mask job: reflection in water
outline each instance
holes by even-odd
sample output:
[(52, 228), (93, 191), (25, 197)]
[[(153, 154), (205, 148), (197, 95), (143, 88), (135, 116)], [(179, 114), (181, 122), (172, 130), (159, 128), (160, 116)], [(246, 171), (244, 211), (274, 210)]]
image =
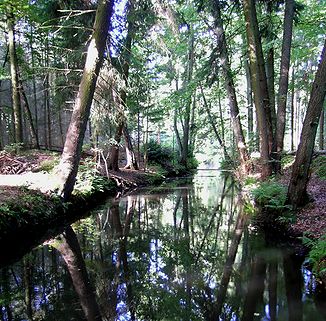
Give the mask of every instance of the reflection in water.
[(94, 211), (91, 216), (76, 223), (52, 243), (58, 251), (46, 245), (35, 250), (18, 263), (1, 270), (0, 291), (0, 320), (109, 320), (213, 320), (281, 320), (324, 320), (314, 304), (306, 272), (304, 280), (301, 271), (301, 260), (288, 251), (268, 247), (262, 235), (255, 235), (247, 229), (238, 192), (231, 178), (216, 177), (196, 177), (193, 184), (182, 184), (156, 192), (149, 191), (119, 199), (111, 200), (104, 206)]

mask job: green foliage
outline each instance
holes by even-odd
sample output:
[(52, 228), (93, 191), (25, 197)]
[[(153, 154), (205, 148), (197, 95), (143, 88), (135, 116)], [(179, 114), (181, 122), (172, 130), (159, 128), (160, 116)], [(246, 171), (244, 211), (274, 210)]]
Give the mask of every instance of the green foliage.
[(291, 155), (287, 155), (283, 156), (281, 160), (281, 164), (282, 168), (286, 168), (292, 165), (295, 159), (295, 157)]
[(38, 169), (39, 171), (43, 171), (48, 173), (52, 171), (55, 167), (56, 166), (58, 165), (59, 161), (58, 159), (49, 159), (41, 162)]
[(312, 165), (312, 169), (316, 174), (318, 177), (324, 180), (326, 180), (326, 156), (320, 156), (313, 160)]
[(255, 185), (257, 182), (257, 178), (256, 178), (252, 176), (249, 176), (245, 178), (245, 180), (244, 185), (247, 186)]
[(266, 208), (276, 210), (281, 210), (289, 207), (285, 205), (286, 196), (287, 192), (287, 188), (279, 183), (270, 181), (261, 182), (260, 186), (253, 190), (252, 193), (257, 204)]
[(23, 143), (11, 143), (13, 144), (6, 145), (4, 148), (5, 151), (13, 155), (17, 155), (18, 154), (22, 151), (23, 147)]
[(114, 182), (105, 177), (100, 175), (99, 171), (97, 169), (96, 163), (90, 158), (86, 158), (81, 162), (77, 176), (74, 192), (75, 195), (78, 195), (83, 197), (88, 196), (93, 193), (100, 192), (114, 188)]
[(171, 162), (174, 158), (175, 157), (174, 153), (172, 149), (168, 147), (158, 143), (154, 140), (150, 140), (147, 145), (147, 149), (148, 161), (151, 163), (155, 163), (159, 164), (163, 166), (168, 162)]
[(313, 272), (318, 276), (325, 276), (326, 274), (326, 235), (324, 234), (321, 238), (317, 240), (309, 238), (309, 237), (305, 235), (302, 240), (303, 240), (303, 244), (311, 248), (308, 257), (309, 260), (312, 265)]

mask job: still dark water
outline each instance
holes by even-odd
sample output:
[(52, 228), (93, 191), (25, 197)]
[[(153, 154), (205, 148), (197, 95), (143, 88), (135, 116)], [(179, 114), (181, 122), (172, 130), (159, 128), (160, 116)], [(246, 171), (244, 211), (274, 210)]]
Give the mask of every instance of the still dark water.
[(111, 199), (95, 210), (87, 217), (73, 224), (73, 229), (49, 244), (41, 245), (18, 262), (1, 270), (0, 283), (0, 320), (47, 320), (51, 321), (86, 320), (95, 320), (91, 313), (101, 310), (102, 320), (160, 320), (164, 321), (217, 320), (264, 320), (314, 321), (325, 320), (325, 302), (318, 302), (314, 296), (315, 284), (310, 272), (303, 267), (302, 259), (296, 256), (289, 248), (270, 246), (264, 237), (248, 225), (236, 187), (231, 179), (216, 171), (200, 171), (191, 182), (178, 182), (160, 189), (139, 191), (135, 194), (118, 199)]

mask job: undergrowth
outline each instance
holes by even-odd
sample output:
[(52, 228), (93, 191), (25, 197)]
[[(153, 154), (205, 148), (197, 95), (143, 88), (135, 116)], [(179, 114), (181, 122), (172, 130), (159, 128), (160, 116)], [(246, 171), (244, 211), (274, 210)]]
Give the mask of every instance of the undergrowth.
[(256, 204), (267, 209), (276, 210), (282, 210), (290, 208), (285, 204), (287, 191), (287, 187), (277, 182), (269, 181), (265, 181), (267, 182), (262, 182), (259, 186), (252, 191), (252, 194), (255, 200)]
[(304, 236), (303, 239), (303, 244), (309, 247), (310, 249), (308, 257), (309, 262), (312, 266), (312, 269), (315, 274), (319, 277), (325, 277), (326, 275), (326, 235), (325, 233), (322, 237), (317, 240), (315, 239), (309, 238), (308, 236)]

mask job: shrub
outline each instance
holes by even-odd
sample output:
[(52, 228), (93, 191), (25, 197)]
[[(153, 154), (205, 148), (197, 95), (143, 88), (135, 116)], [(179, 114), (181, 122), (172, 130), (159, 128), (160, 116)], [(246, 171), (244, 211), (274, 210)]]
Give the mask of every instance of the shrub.
[(169, 147), (160, 144), (153, 140), (150, 140), (147, 145), (147, 151), (148, 161), (151, 163), (155, 163), (159, 164), (163, 166), (168, 162), (172, 162), (174, 158), (174, 154), (173, 150)]
[(253, 190), (252, 193), (257, 204), (263, 207), (276, 210), (287, 208), (285, 205), (287, 190), (287, 188), (279, 183), (275, 182), (267, 181), (260, 184), (260, 186)]
[(49, 159), (41, 162), (37, 170), (39, 171), (43, 171), (48, 173), (52, 171), (55, 167), (56, 166), (59, 164), (59, 160), (57, 159)]
[(312, 269), (314, 273), (318, 276), (326, 275), (326, 235), (324, 235), (318, 240), (313, 240), (306, 236), (303, 237), (303, 243), (307, 246), (311, 247), (308, 257), (309, 261), (312, 265)]
[(21, 152), (23, 148), (23, 143), (12, 143), (12, 144), (4, 146), (4, 150), (9, 153), (13, 155), (15, 155)]

